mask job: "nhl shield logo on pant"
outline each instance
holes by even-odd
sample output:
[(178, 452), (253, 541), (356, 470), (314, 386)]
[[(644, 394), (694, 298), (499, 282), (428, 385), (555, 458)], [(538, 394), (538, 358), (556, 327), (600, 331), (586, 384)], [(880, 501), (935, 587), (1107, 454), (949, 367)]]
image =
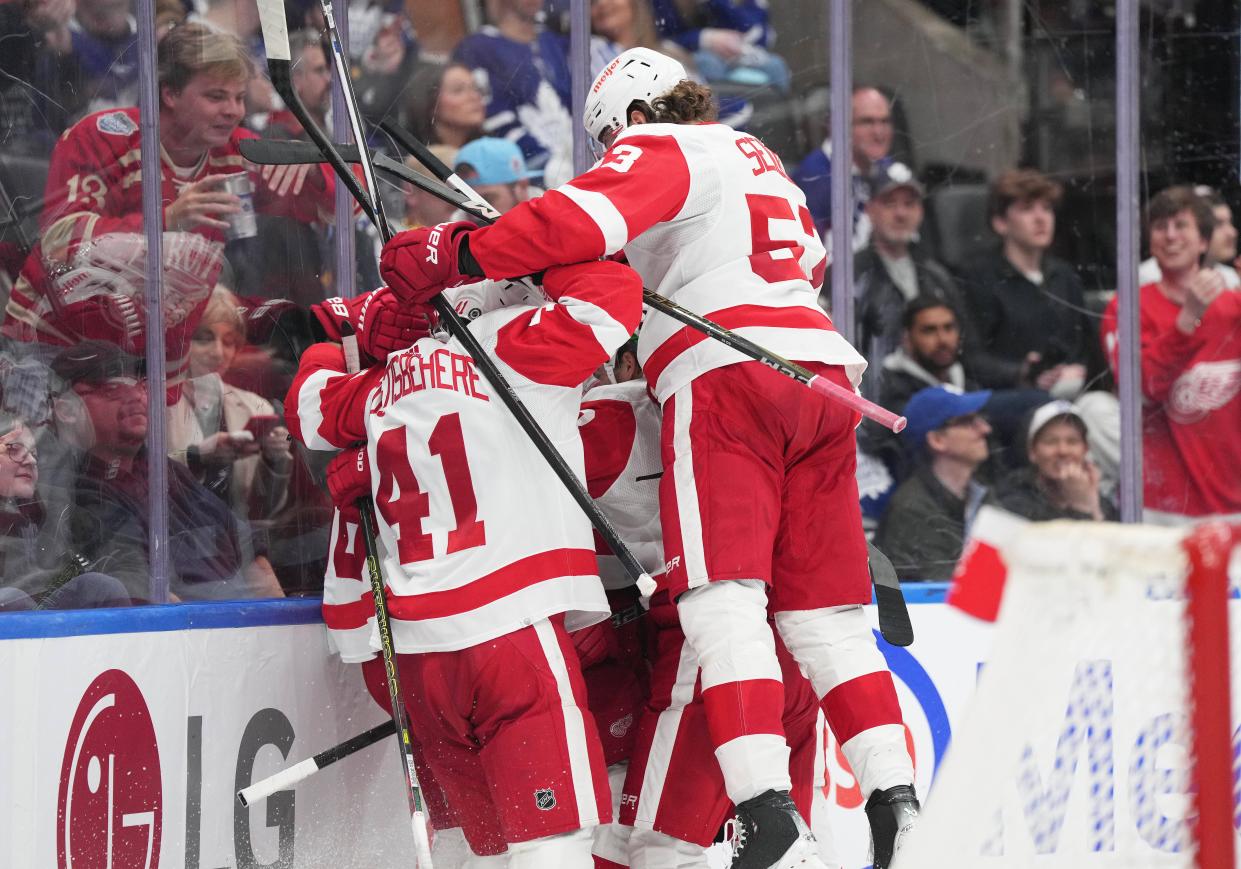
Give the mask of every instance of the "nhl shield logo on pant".
[(536, 807), (540, 810), (545, 811), (549, 811), (556, 807), (556, 797), (552, 788), (542, 788), (535, 791), (534, 795)]
[(138, 685), (124, 671), (113, 669), (100, 673), (85, 691), (75, 713), (66, 740), (59, 785), (57, 824), (57, 869), (106, 865), (118, 869), (152, 869), (159, 865), (162, 818), (162, 785), (158, 746), (149, 709)]

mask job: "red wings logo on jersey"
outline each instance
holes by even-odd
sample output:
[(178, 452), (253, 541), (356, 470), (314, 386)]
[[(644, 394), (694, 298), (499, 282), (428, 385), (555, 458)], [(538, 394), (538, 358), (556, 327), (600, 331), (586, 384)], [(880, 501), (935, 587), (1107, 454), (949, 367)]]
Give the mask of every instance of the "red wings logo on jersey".
[(1166, 406), (1169, 417), (1179, 424), (1185, 425), (1200, 422), (1211, 413), (1224, 407), (1241, 392), (1241, 359), (1232, 359), (1195, 364), (1177, 380), (1170, 391)]

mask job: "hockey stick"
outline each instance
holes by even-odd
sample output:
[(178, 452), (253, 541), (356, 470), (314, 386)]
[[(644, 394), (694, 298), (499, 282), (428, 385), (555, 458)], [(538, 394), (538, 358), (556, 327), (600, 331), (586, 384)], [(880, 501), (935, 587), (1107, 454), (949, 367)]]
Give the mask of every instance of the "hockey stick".
[[(236, 796), (241, 805), (248, 806), (266, 798), (277, 791), (289, 788), (305, 780), (325, 768), (394, 734), (397, 730), (394, 721), (390, 720), (317, 754), (309, 759), (297, 762), (276, 773), (237, 792)], [(639, 603), (635, 603), (614, 613), (610, 619), (614, 627), (619, 627), (645, 617), (647, 610)]]
[(308, 759), (294, 764), (269, 777), (238, 791), (235, 795), (242, 806), (249, 806), (268, 797), (273, 793), (293, 786), (321, 770), (349, 756), (394, 734), (397, 730), (397, 726), (392, 719), (353, 737)]
[[(795, 380), (814, 391), (842, 404), (897, 434), (908, 424), (905, 418), (886, 409), (784, 357), (772, 352), (724, 327), (683, 307), (648, 289), (644, 289), (643, 296), (646, 305)], [(391, 121), (384, 120), (380, 127), (411, 153), (440, 180), (456, 188), (453, 197), (441, 197), (481, 221), (492, 224), (500, 214), (464, 182), (423, 143)]]
[[(324, 162), (321, 153), (313, 143), (302, 141), (259, 139), (246, 139), (239, 142), (241, 154), (250, 162), (261, 165), (287, 165), (316, 164)], [(371, 155), (374, 167), (418, 187), (438, 198), (451, 189), (436, 181), (383, 154)], [(356, 146), (352, 144), (332, 143), (346, 163), (359, 163), (361, 159)]]
[(889, 558), (872, 543), (868, 542), (868, 565), (874, 588), (881, 635), (892, 646), (910, 646), (915, 639), (906, 602), (896, 572)]
[[(511, 386), (446, 299), (438, 295), (431, 301), (441, 321), (452, 335), (460, 342), (573, 498), (641, 589), (650, 589), (655, 584), (621, 540), (611, 523), (595, 504), (572, 469), (552, 443)], [(391, 238), (392, 232), (378, 205), (362, 187), (330, 140), (309, 115), (292, 86), (287, 32), (280, 0), (258, 0), (272, 84), (301, 123), (316, 146), (375, 226), (385, 242)], [(346, 108), (353, 115), (358, 114), (351, 87), (346, 87)], [(369, 153), (362, 140), (359, 144), (359, 154), (365, 166), (369, 161)], [(333, 51), (339, 49), (339, 40), (333, 36)], [(330, 6), (330, 0), (323, 0), (325, 6)]]
[[(610, 522), (596, 506), (579, 479), (536, 421), (504, 376), (447, 300), (438, 294), (431, 302), (441, 322), (462, 345), (522, 428), (581, 509), (640, 588), (651, 588), (654, 582), (625, 545)], [(283, 7), (279, 0), (257, 0), (273, 85), (318, 148), (320, 156), (326, 160), (379, 232), (383, 241), (389, 241), (393, 234), (375, 194), (375, 200), (363, 189), (333, 143), (312, 119), (294, 90), (289, 65), (288, 33), (284, 26)], [(351, 115), (357, 115), (357, 104), (348, 80), (344, 79), (345, 106)], [(361, 139), (358, 152), (364, 166), (370, 165), (370, 153)], [(335, 30), (328, 9), (331, 0), (323, 0), (330, 30)], [(340, 41), (333, 35), (333, 51), (339, 51)], [(374, 169), (363, 172), (374, 179)]]
[[(386, 594), (381, 570), (374, 505), (369, 495), (357, 498), (356, 505), (360, 515), (360, 530), (365, 546), (365, 564), (373, 601), (391, 709), (392, 730), (399, 735), (399, 748), (405, 780), (415, 847), (416, 868), (433, 869), (426, 815), (412, 750), (412, 738), (398, 673), (395, 648), (386, 600)], [(360, 368), (356, 336), (350, 323), (343, 323), (341, 329), (347, 367), (355, 374)]]
[[(403, 704), (379, 559), (374, 508), (369, 497), (357, 500), (366, 552), (366, 566), (374, 604), (390, 700), (393, 725), (399, 736), (399, 749), (405, 780), (417, 866), (421, 869), (433, 869), (426, 818), (412, 753), (412, 740)], [(283, 0), (258, 0), (258, 9), (272, 84), (319, 147), (360, 204), (370, 207), (369, 211), (379, 226), (377, 214), (382, 213), (372, 172), (364, 172), (372, 186), (376, 202), (371, 202), (348, 167), (331, 149), (331, 143), (310, 117), (292, 85), (291, 76), (291, 55)], [(344, 342), (349, 367), (357, 368), (356, 336), (347, 328)], [(339, 47), (329, 2), (324, 1), (324, 11), (329, 24), (334, 51)], [(347, 77), (340, 81), (348, 104), (352, 101), (352, 87)], [(361, 127), (358, 122), (355, 126), (355, 136)]]

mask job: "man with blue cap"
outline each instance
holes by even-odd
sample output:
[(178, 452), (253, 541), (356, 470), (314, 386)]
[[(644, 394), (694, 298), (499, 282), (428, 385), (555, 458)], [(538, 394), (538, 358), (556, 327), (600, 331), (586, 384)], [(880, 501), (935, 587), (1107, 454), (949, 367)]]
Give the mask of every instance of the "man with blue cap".
[(890, 558), (901, 580), (947, 580), (951, 577), (971, 521), (987, 495), (986, 488), (973, 479), (975, 471), (989, 458), (988, 437), (992, 429), (980, 412), (992, 394), (988, 391), (962, 392), (946, 385), (924, 388), (912, 396), (905, 409), (908, 425), (901, 435), (918, 462), (914, 473), (894, 493), (873, 542)]
[(520, 148), (513, 142), (497, 137), (482, 137), (469, 142), (458, 151), (454, 163), (454, 171), (502, 214), (517, 204), (530, 198), (529, 179), (533, 173), (529, 172)]

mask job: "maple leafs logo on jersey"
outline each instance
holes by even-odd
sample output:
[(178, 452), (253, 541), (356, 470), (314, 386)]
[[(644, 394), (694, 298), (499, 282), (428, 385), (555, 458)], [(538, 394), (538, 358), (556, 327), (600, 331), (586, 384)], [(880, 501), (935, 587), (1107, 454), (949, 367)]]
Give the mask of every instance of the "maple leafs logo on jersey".
[(1241, 392), (1241, 358), (1195, 364), (1177, 380), (1170, 391), (1166, 406), (1169, 417), (1179, 424), (1186, 425), (1199, 422), (1212, 412), (1224, 407)]
[(121, 110), (101, 115), (97, 120), (97, 127), (100, 132), (112, 135), (125, 136), (131, 135), (138, 130), (138, 126), (130, 116)]

